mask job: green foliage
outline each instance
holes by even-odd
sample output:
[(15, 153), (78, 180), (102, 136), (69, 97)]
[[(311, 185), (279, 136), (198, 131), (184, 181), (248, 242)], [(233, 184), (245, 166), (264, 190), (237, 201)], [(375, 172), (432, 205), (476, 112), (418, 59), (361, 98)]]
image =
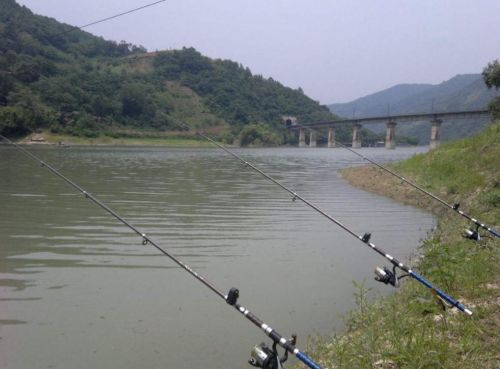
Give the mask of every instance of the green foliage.
[(490, 88), (494, 87), (498, 90), (500, 86), (500, 61), (497, 59), (492, 62), (488, 63), (488, 65), (484, 68), (482, 73), (484, 81), (488, 88)]
[(82, 114), (77, 118), (75, 126), (73, 133), (78, 136), (91, 137), (98, 137), (98, 128), (94, 118), (87, 114)]
[[(488, 65), (484, 68), (482, 73), (484, 81), (488, 88), (496, 87), (497, 92), (500, 87), (500, 61), (497, 59), (492, 62), (488, 63)], [(493, 117), (496, 119), (500, 118), (500, 97), (497, 97), (492, 100), (489, 105), (489, 108), (492, 113)]]
[(212, 64), (210, 59), (201, 55), (200, 53), (193, 48), (183, 48), (182, 50), (178, 50), (159, 52), (155, 57), (153, 63), (157, 73), (161, 75), (168, 80), (175, 80), (188, 79), (192, 76), (200, 74), (203, 72), (212, 70)]
[(124, 86), (121, 91), (122, 114), (127, 117), (128, 116), (133, 117), (137, 117), (143, 114), (147, 111), (149, 106), (148, 95), (147, 87), (142, 84), (135, 83)]
[(240, 133), (240, 142), (241, 146), (275, 146), (281, 144), (281, 138), (267, 126), (263, 124), (249, 124), (242, 129)]

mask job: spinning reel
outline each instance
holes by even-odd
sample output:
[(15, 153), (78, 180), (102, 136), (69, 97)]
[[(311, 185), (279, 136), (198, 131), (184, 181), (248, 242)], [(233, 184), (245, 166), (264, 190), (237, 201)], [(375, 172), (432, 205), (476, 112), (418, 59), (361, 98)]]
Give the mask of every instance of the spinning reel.
[(479, 226), (477, 223), (475, 229), (470, 228), (466, 228), (464, 231), (463, 236), (464, 238), (469, 239), (475, 241), (480, 241), (481, 239), (481, 237), (479, 233)]
[[(273, 344), (271, 348), (264, 342), (257, 345), (252, 349), (249, 361), (248, 361), (252, 366), (265, 369), (283, 369), (282, 364), (288, 360), (288, 352), (285, 348), (285, 354), (281, 357), (277, 350), (278, 340), (271, 335), (269, 336), (273, 338)], [(231, 306), (235, 306), (239, 297), (239, 290), (233, 287), (229, 291), (225, 301)], [(291, 340), (286, 340), (286, 344), (295, 347), (297, 340), (297, 336), (293, 334)]]
[[(251, 357), (248, 362), (251, 366), (267, 369), (283, 369), (282, 365), (288, 358), (288, 351), (285, 350), (284, 356), (280, 356), (277, 350), (277, 342), (274, 342), (271, 349), (266, 343), (263, 342), (252, 349), (251, 353)], [(289, 341), (290, 344), (294, 346), (296, 345), (297, 336), (292, 334), (292, 337)]]
[(375, 269), (375, 277), (374, 279), (379, 282), (381, 282), (385, 284), (389, 284), (396, 288), (399, 287), (399, 280), (405, 277), (409, 276), (409, 274), (400, 275), (400, 276), (397, 275), (396, 266), (394, 265), (392, 269), (392, 271), (388, 268), (384, 266), (383, 268), (378, 266)]
[[(472, 219), (475, 223), (475, 230), (471, 227), (465, 228), (465, 229), (462, 235), (464, 238), (475, 241), (480, 241), (481, 237), (479, 231), (481, 224), (479, 223), (474, 219)], [(459, 211), (460, 204), (458, 203), (454, 203), (452, 207), (454, 211)]]

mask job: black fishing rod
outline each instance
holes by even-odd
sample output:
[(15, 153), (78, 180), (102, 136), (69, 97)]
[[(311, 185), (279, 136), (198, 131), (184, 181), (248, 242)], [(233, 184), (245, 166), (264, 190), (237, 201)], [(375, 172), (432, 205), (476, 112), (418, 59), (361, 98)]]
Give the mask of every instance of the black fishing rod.
[[(461, 216), (474, 223), (475, 229), (469, 228), (465, 229), (463, 236), (466, 238), (477, 241), (480, 241), (479, 227), (487, 231), (495, 237), (500, 238), (500, 233), (493, 228), (483, 223), (459, 209), (460, 205), (459, 203), (450, 204), (434, 194), (428, 191), (390, 169), (361, 154), (355, 150), (345, 145), (338, 141), (335, 141), (336, 144), (358, 156), (399, 179), (421, 192), (430, 197)], [(303, 126), (301, 127), (308, 128)]]
[[(288, 353), (291, 353), (311, 369), (322, 369), (322, 367), (311, 358), (296, 347), (296, 336), (293, 334), (291, 339), (287, 339), (282, 336), (275, 330), (243, 306), (237, 303), (239, 295), (239, 289), (232, 287), (226, 295), (222, 292), (213, 284), (186, 264), (160, 246), (150, 237), (138, 229), (101, 201), (56, 169), (26, 149), (0, 134), (0, 138), (12, 145), (34, 160), (75, 189), (98, 206), (114, 217), (142, 238), (142, 245), (150, 244), (162, 253), (221, 298), (228, 304), (233, 307), (256, 326), (262, 329), (265, 333), (273, 342), (272, 348), (263, 343), (257, 345), (252, 349), (249, 363), (254, 366), (262, 368), (277, 369), (281, 369), (283, 364), (288, 358)], [(281, 346), (285, 351), (284, 355), (280, 355), (277, 350), (277, 345)]]
[[(357, 234), (348, 227), (327, 213), (317, 206), (258, 168), (254, 165), (250, 163), (234, 152), (205, 134), (195, 130), (190, 126), (182, 121), (177, 124), (184, 129), (193, 131), (199, 136), (204, 138), (236, 159), (245, 165), (271, 181), (293, 196), (292, 201), (299, 200), (322, 215), (353, 236), (390, 261), (393, 266), (392, 271), (386, 267), (382, 268), (378, 267), (375, 270), (376, 280), (386, 284), (390, 284), (395, 287), (399, 286), (399, 280), (405, 277), (410, 276), (428, 288), (435, 294), (452, 306), (457, 308), (468, 315), (472, 315), (472, 311), (437, 287), (404, 264), (392, 256), (376, 246), (374, 243), (370, 242), (371, 233), (366, 233), (362, 236)], [(398, 268), (407, 273), (398, 277), (396, 269)]]

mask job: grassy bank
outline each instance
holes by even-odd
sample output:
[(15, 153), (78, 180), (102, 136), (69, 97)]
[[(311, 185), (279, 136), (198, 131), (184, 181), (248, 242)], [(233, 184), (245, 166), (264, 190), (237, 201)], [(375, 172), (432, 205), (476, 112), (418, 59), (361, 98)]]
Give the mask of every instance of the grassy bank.
[[(346, 331), (320, 342), (314, 342), (311, 355), (326, 368), (430, 368), (500, 368), (500, 241), (485, 236), (479, 244), (462, 238), (460, 234), (468, 223), (455, 213), (434, 202), (387, 174), (371, 167), (357, 167), (343, 171), (343, 176), (353, 184), (363, 188), (431, 211), (438, 216), (439, 222), (433, 235), (421, 245), (419, 261), (410, 263), (424, 276), (472, 309), (475, 315), (468, 317), (454, 309), (444, 310), (427, 289), (415, 281), (407, 279), (396, 294), (372, 304), (367, 303), (365, 290), (361, 286), (356, 293), (358, 307), (346, 316)], [(447, 144), (429, 153), (415, 156), (409, 160), (392, 166), (395, 170), (451, 203), (460, 202), (462, 209), (498, 229), (500, 222), (500, 121), (475, 137)]]

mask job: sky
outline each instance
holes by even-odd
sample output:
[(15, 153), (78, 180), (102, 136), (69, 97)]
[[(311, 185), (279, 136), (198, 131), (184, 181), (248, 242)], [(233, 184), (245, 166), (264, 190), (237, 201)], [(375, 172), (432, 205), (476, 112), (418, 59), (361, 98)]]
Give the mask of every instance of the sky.
[[(253, 73), (272, 78), (291, 88), (301, 87), (307, 95), (323, 104), (347, 102), (401, 83), (440, 83), (458, 74), (480, 73), (487, 63), (500, 57), (500, 33), (497, 28), (500, 17), (500, 0), (494, 0), (204, 0), (168, 0), (155, 6), (85, 29), (89, 32), (111, 40), (128, 42), (146, 47), (150, 51), (194, 47), (203, 54), (213, 58), (230, 59), (250, 68)], [(36, 13), (52, 17), (62, 22), (78, 26), (154, 2), (153, 0), (16, 0)]]

